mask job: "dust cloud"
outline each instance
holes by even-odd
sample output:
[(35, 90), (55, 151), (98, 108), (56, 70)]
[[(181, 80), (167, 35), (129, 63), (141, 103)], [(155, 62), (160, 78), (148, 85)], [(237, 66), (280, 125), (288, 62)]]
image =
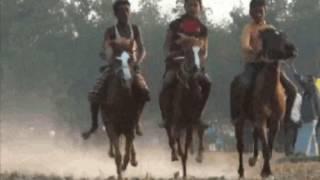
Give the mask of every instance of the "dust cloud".
[[(1, 171), (6, 172), (17, 172), (25, 174), (37, 174), (82, 177), (107, 177), (116, 175), (114, 160), (108, 156), (109, 141), (102, 129), (88, 140), (84, 142), (80, 137), (81, 131), (71, 133), (64, 128), (56, 126), (49, 117), (40, 115), (35, 118), (21, 122), (8, 119), (1, 123)], [(125, 176), (132, 177), (143, 177), (150, 176), (160, 178), (165, 178), (172, 177), (177, 172), (181, 172), (181, 162), (170, 162), (170, 152), (167, 143), (166, 133), (162, 129), (145, 125), (144, 137), (137, 137), (135, 142), (139, 167), (129, 167), (125, 173)], [(195, 163), (195, 156), (189, 156), (188, 165), (188, 174), (192, 177), (206, 178), (207, 177), (220, 177), (233, 178), (237, 177), (237, 154), (233, 153), (219, 153), (205, 152), (204, 161), (202, 164)]]

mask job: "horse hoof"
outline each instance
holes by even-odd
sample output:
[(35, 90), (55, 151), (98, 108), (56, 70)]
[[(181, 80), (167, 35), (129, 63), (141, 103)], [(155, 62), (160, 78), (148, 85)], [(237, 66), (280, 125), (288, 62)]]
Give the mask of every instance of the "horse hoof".
[(172, 162), (177, 161), (179, 160), (177, 156), (178, 155), (172, 155), (171, 160)]
[(121, 169), (123, 170), (121, 171), (125, 171), (127, 168), (126, 164), (125, 166), (124, 164)]
[(273, 173), (263, 172), (261, 174), (262, 179), (267, 180), (274, 180), (274, 176), (271, 174)]
[(84, 140), (85, 140), (89, 139), (90, 135), (90, 133), (86, 132), (85, 133), (81, 133), (83, 134), (81, 135)]
[(257, 158), (252, 157), (250, 158), (249, 158), (248, 162), (251, 167), (255, 166), (257, 161)]
[(114, 158), (115, 156), (113, 152), (109, 152), (108, 154), (110, 158)]
[(137, 167), (138, 166), (138, 162), (136, 160), (132, 160), (131, 163), (131, 164), (133, 167)]
[(197, 164), (198, 163), (202, 163), (203, 161), (203, 159), (201, 155), (199, 155), (196, 159)]
[(272, 175), (268, 175), (270, 176), (262, 177), (263, 180), (275, 180), (275, 177)]

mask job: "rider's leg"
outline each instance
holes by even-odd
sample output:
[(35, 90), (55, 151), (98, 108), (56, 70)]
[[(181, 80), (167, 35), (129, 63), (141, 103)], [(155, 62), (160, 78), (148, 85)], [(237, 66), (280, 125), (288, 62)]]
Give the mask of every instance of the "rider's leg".
[(98, 116), (99, 112), (100, 102), (104, 99), (107, 87), (108, 76), (109, 72), (107, 70), (102, 73), (102, 75), (97, 79), (96, 83), (91, 92), (89, 92), (89, 99), (90, 105), (91, 117), (92, 123), (90, 132), (94, 132), (97, 129), (98, 125)]
[(136, 131), (137, 135), (142, 135), (142, 131), (140, 122), (140, 118), (145, 104), (147, 101), (150, 101), (149, 89), (144, 78), (141, 73), (136, 73), (135, 76), (133, 84), (134, 84), (133, 86), (136, 90), (136, 95), (138, 103), (138, 105), (136, 117)]
[[(211, 83), (212, 85), (209, 75), (207, 73), (203, 72), (200, 78), (200, 81), (199, 81), (201, 88), (202, 99), (200, 107), (201, 115), (207, 103), (211, 89)], [(208, 127), (207, 123), (203, 122), (200, 118), (201, 125), (204, 127)]]
[(163, 80), (163, 84), (160, 94), (159, 100), (162, 117), (165, 123), (166, 124), (168, 120), (170, 112), (172, 109), (172, 99), (173, 93), (172, 91), (174, 87), (176, 80), (176, 74), (174, 70), (175, 69), (170, 69), (168, 68), (164, 76)]
[(287, 100), (286, 104), (287, 104), (286, 112), (284, 117), (284, 121), (290, 121), (291, 117), (290, 119), (291, 112), (294, 102), (296, 96), (298, 91), (297, 88), (287, 76), (284, 72), (281, 72), (280, 79), (283, 86), (285, 90), (287, 96)]

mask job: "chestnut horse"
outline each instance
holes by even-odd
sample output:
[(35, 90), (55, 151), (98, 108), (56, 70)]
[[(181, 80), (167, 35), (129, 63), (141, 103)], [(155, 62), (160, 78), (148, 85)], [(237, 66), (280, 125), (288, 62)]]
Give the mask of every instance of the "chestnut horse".
[(285, 92), (280, 80), (281, 73), (280, 68), (280, 63), (282, 60), (286, 60), (295, 56), (295, 48), (292, 44), (288, 42), (284, 34), (272, 28), (268, 28), (260, 32), (260, 36), (262, 40), (262, 48), (261, 57), (265, 60), (259, 64), (260, 70), (254, 82), (253, 88), (248, 92), (244, 92), (240, 79), (241, 75), (237, 76), (233, 81), (231, 85), (231, 114), (235, 129), (235, 133), (237, 141), (237, 148), (239, 155), (239, 167), (238, 171), (240, 178), (244, 178), (243, 155), (243, 130), (246, 119), (250, 121), (253, 125), (254, 153), (253, 157), (249, 159), (250, 166), (255, 166), (258, 156), (258, 140), (261, 140), (264, 162), (261, 174), (262, 177), (272, 177), (272, 173), (270, 165), (270, 160), (272, 156), (273, 145), (276, 134), (278, 132), (280, 124), (284, 117), (286, 109), (286, 97)]
[[(188, 154), (192, 144), (193, 135), (196, 131), (199, 139), (198, 144), (198, 152), (196, 160), (200, 163), (202, 161), (204, 148), (203, 141), (203, 136), (205, 128), (202, 127), (200, 122), (201, 114), (201, 104), (203, 101), (202, 96), (201, 87), (199, 83), (199, 76), (201, 76), (200, 57), (199, 55), (200, 47), (196, 46), (184, 49), (184, 56), (177, 57), (173, 60), (179, 64), (179, 68), (176, 74), (177, 79), (177, 83), (173, 89), (173, 106), (172, 113), (170, 113), (168, 121), (165, 126), (169, 140), (169, 144), (172, 151), (172, 161), (178, 160), (177, 152), (181, 159), (182, 164), (183, 168), (183, 176), (186, 177), (187, 175), (187, 164)], [(184, 143), (184, 146), (181, 145)]]
[[(122, 51), (119, 56), (115, 58), (113, 65), (110, 70), (111, 76), (109, 79), (108, 86), (107, 98), (106, 103), (102, 104), (100, 108), (104, 125), (106, 129), (107, 134), (110, 140), (110, 146), (109, 155), (113, 158), (115, 158), (115, 162), (117, 171), (118, 178), (122, 180), (122, 173), (127, 167), (130, 161), (131, 165), (135, 167), (138, 163), (136, 159), (136, 154), (133, 142), (135, 137), (135, 128), (137, 124), (137, 120), (139, 115), (140, 104), (135, 95), (135, 88), (133, 88), (133, 83), (134, 73), (132, 65), (129, 61), (130, 61), (130, 54), (126, 51)], [(123, 158), (120, 149), (120, 139), (123, 135), (125, 139), (125, 153)], [(92, 128), (87, 132), (83, 133), (83, 137), (86, 139), (90, 137), (90, 136), (96, 129)]]

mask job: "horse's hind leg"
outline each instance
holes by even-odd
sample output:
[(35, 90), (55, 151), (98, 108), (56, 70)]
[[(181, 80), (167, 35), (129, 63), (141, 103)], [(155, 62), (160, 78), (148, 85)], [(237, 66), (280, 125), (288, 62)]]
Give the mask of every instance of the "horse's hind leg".
[(237, 149), (239, 156), (239, 164), (238, 173), (240, 178), (243, 178), (244, 176), (243, 158), (243, 150), (244, 146), (243, 141), (243, 124), (244, 122), (239, 120), (235, 125), (235, 133), (237, 141)]
[(126, 170), (127, 167), (130, 160), (131, 151), (134, 137), (133, 132), (131, 133), (126, 135), (126, 140), (125, 151), (124, 160), (122, 165), (122, 169), (123, 171)]
[(268, 136), (268, 140), (270, 155), (270, 160), (272, 157), (273, 149), (274, 141), (276, 137), (278, 130), (279, 132), (280, 127), (280, 123), (277, 121), (273, 121), (271, 124), (270, 122)]
[(192, 129), (190, 128), (188, 128), (186, 133), (185, 146), (184, 151), (182, 155), (182, 159), (183, 171), (183, 177), (186, 178), (187, 176), (187, 166), (188, 152), (189, 152), (188, 150), (191, 144), (192, 140)]
[(197, 130), (199, 141), (198, 154), (196, 160), (198, 163), (202, 163), (203, 159), (204, 144), (203, 139), (205, 128), (204, 128), (201, 126), (197, 128)]
[(132, 143), (131, 153), (131, 157), (130, 162), (133, 167), (136, 167), (138, 164), (138, 162), (136, 158), (136, 153), (134, 143)]
[(254, 128), (253, 133), (254, 147), (253, 158), (252, 156), (249, 160), (249, 165), (251, 166), (255, 166), (256, 162), (257, 162), (259, 150), (258, 141), (259, 136), (258, 129), (256, 128)]

